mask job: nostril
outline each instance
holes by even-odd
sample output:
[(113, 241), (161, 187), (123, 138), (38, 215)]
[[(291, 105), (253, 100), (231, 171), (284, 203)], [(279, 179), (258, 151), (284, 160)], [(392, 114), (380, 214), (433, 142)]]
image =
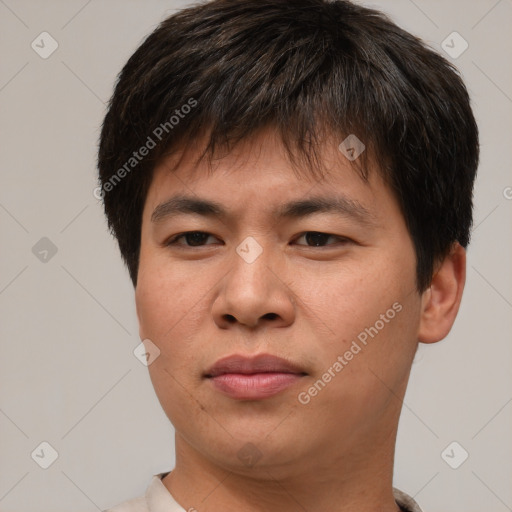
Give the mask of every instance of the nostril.
[(236, 322), (236, 318), (232, 315), (228, 314), (225, 316), (226, 321), (230, 323), (234, 323)]

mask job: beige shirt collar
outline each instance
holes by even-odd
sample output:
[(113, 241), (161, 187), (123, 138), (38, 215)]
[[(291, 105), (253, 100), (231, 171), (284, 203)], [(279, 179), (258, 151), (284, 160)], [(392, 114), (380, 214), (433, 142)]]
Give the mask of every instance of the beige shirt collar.
[[(104, 512), (194, 512), (195, 510), (192, 506), (187, 510), (177, 503), (174, 498), (169, 492), (161, 480), (169, 473), (165, 472), (154, 475), (146, 491), (145, 495), (117, 506)], [(404, 512), (422, 512), (419, 506), (414, 499), (394, 487), (393, 491), (396, 502)]]

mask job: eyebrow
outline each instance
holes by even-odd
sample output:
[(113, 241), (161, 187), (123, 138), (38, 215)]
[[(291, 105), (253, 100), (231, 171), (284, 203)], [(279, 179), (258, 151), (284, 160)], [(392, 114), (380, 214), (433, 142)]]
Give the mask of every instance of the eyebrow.
[[(351, 218), (362, 224), (376, 225), (376, 217), (358, 201), (343, 196), (317, 196), (305, 199), (291, 201), (281, 205), (271, 213), (276, 220), (289, 219), (300, 219), (317, 213), (332, 213)], [(217, 202), (184, 195), (175, 195), (157, 206), (151, 214), (151, 222), (158, 223), (173, 217), (184, 214), (197, 215), (214, 218), (226, 219), (229, 215), (223, 205)]]

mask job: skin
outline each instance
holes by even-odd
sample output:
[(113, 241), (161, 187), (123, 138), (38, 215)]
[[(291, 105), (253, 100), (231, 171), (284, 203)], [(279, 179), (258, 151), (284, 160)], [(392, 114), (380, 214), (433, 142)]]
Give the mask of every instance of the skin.
[[(457, 243), (436, 269), (430, 288), (420, 294), (416, 288), (416, 253), (397, 202), (374, 168), (365, 183), (332, 141), (321, 149), (326, 172), (324, 179), (295, 174), (277, 137), (269, 128), (237, 146), (231, 153), (216, 161), (211, 173), (205, 161), (194, 167), (200, 146), (182, 152), (178, 168), (175, 154), (156, 167), (144, 208), (136, 302), (141, 339), (149, 339), (160, 349), (160, 355), (148, 368), (159, 401), (175, 428), (176, 467), (162, 482), (183, 508), (202, 512), (239, 511), (398, 511), (392, 492), (393, 455), (400, 410), (417, 344), (439, 341), (447, 335), (457, 314), (465, 279), (465, 251)], [(220, 358), (233, 354), (253, 355), (262, 353), (277, 355), (297, 364), (308, 374), (279, 394), (263, 400), (236, 400), (217, 391), (203, 373)], [(275, 220), (270, 212), (285, 201), (340, 194), (365, 207), (372, 222), (363, 223), (348, 214), (318, 213), (303, 218)], [(157, 206), (177, 193), (220, 202), (229, 213), (222, 219), (184, 213), (152, 223), (151, 216)], [(397, 302), (402, 308), (306, 405), (298, 400), (350, 347), (364, 329), (374, 325)], [(263, 252), (249, 264), (235, 250), (247, 236), (255, 238)], [(172, 236), (188, 231), (210, 233), (198, 245), (183, 236), (175, 245), (165, 245)], [(310, 231), (331, 234), (317, 247), (302, 234)], [(255, 455), (253, 466), (237, 454), (244, 448)]]

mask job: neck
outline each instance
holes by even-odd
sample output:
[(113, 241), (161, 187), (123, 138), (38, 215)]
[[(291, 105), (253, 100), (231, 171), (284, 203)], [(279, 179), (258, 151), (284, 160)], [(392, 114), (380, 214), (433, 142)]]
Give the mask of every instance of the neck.
[(339, 512), (367, 511), (398, 512), (399, 508), (394, 501), (392, 489), (393, 459), (396, 429), (391, 429), (372, 442), (366, 438), (363, 446), (355, 440), (347, 451), (329, 444), (319, 448), (306, 460), (280, 466), (257, 464), (249, 471), (245, 468), (224, 468), (201, 455), (180, 435), (176, 433), (176, 468), (163, 479), (163, 483), (179, 504), (187, 511), (218, 512), (229, 510), (243, 510), (247, 512), (290, 512), (316, 510)]

